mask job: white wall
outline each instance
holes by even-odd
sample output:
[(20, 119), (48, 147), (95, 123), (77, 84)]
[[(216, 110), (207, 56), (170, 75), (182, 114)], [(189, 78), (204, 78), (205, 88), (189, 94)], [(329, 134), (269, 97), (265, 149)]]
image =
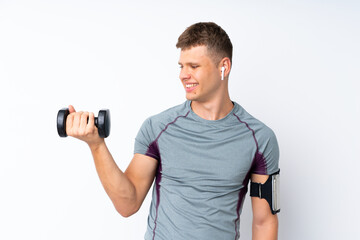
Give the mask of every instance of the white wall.
[[(354, 239), (357, 234), (360, 192), (357, 182), (360, 166), (359, 141), (360, 103), (359, 80), (360, 4), (356, 1), (180, 1), (174, 4), (169, 1), (117, 1), (113, 0), (17, 1), (0, 0), (0, 127), (0, 239), (142, 239), (145, 231), (150, 197), (136, 215), (126, 219), (117, 214), (98, 179), (87, 145), (71, 138), (63, 139), (58, 137), (55, 124), (57, 111), (71, 103), (79, 110), (97, 111), (105, 107), (111, 109), (112, 131), (107, 143), (119, 166), (125, 170), (132, 156), (134, 139), (143, 119), (185, 101), (185, 95), (178, 79), (178, 51), (175, 46), (178, 37), (188, 25), (201, 21), (215, 21), (227, 31), (234, 45), (233, 67), (230, 78), (231, 98), (239, 103), (255, 116), (271, 127), (277, 135), (281, 152), (281, 203), (279, 239)], [(241, 220), (241, 239), (251, 239), (251, 204), (247, 197)]]

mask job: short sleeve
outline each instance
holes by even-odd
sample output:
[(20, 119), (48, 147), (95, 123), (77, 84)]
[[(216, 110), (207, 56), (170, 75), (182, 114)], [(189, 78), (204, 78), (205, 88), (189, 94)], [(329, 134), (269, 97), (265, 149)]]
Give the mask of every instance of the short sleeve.
[(136, 138), (135, 139), (134, 150), (134, 154), (137, 153), (143, 154), (146, 155), (150, 145), (154, 139), (152, 127), (151, 129), (151, 120), (152, 119), (148, 118), (143, 123), (140, 129), (137, 134)]
[(279, 169), (279, 148), (277, 139), (275, 134), (270, 128), (266, 128), (266, 129), (258, 133), (257, 140), (258, 138), (258, 152), (256, 153), (255, 160), (252, 170), (252, 173), (264, 175), (270, 175), (277, 172)]

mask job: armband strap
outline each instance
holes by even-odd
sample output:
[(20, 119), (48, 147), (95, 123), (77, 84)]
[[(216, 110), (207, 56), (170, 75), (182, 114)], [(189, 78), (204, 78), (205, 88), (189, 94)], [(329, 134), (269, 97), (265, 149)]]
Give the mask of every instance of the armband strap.
[(261, 199), (265, 199), (268, 203), (270, 207), (272, 214), (276, 214), (276, 213), (280, 212), (279, 199), (279, 175), (280, 169), (279, 171), (269, 176), (267, 180), (264, 184), (252, 182), (252, 180), (250, 184), (250, 196), (253, 197), (258, 197)]

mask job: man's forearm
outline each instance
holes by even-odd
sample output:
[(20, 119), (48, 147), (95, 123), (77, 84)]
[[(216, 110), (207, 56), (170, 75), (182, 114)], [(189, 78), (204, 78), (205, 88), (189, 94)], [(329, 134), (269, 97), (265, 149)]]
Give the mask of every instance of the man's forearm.
[(123, 216), (129, 216), (133, 214), (136, 210), (136, 191), (135, 187), (125, 174), (121, 171), (115, 162), (104, 141), (102, 144), (94, 146), (89, 145), (93, 156), (96, 168), (98, 174), (102, 184), (106, 192), (112, 201), (117, 211)]
[(260, 223), (255, 223), (257, 222), (253, 221), (252, 230), (252, 240), (277, 240), (278, 236), (278, 219), (276, 215), (275, 215), (270, 218)]

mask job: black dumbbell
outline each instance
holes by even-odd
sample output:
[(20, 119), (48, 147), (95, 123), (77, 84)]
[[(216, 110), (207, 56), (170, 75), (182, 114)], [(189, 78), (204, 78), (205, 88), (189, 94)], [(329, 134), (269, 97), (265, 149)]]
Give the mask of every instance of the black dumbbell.
[[(102, 138), (105, 138), (109, 136), (110, 132), (110, 111), (107, 109), (103, 109), (99, 111), (98, 117), (95, 117), (95, 125), (98, 129), (99, 136)], [(64, 108), (60, 110), (59, 111), (57, 117), (57, 127), (58, 133), (60, 137), (67, 137), (66, 130), (66, 119), (69, 114), (69, 110), (68, 108)]]

